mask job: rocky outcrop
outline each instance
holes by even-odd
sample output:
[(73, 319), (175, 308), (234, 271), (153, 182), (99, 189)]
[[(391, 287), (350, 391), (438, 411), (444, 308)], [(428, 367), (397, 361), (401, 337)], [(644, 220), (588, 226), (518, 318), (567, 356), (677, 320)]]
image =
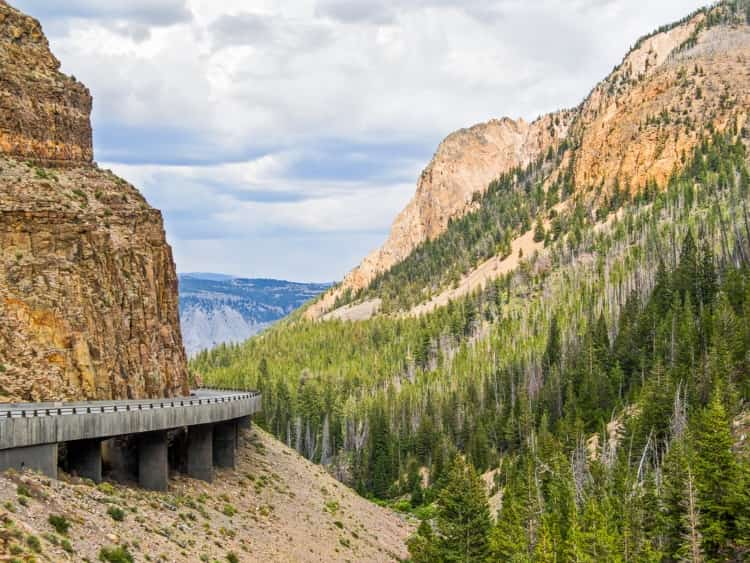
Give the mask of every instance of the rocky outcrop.
[(507, 118), (494, 120), (452, 133), (440, 145), (432, 160), (422, 173), (418, 181), (416, 193), (405, 209), (395, 219), (389, 236), (384, 245), (367, 256), (360, 265), (347, 275), (341, 285), (327, 293), (305, 311), (306, 318), (318, 318), (330, 309), (339, 295), (346, 289), (357, 290), (366, 287), (377, 275), (405, 259), (413, 249), (425, 240), (439, 236), (447, 227), (450, 220), (471, 210), (474, 195), (486, 190), (490, 182), (502, 173), (518, 166), (526, 166), (566, 137), (572, 113), (563, 111), (542, 117), (529, 124), (522, 119), (514, 120)]
[[(0, 191), (0, 401), (166, 397), (187, 392), (188, 373), (179, 326), (177, 280), (171, 250), (166, 241), (161, 212), (151, 208), (135, 188), (111, 173), (91, 165), (90, 97), (84, 87), (59, 73), (38, 23), (18, 13), (0, 0)], [(51, 168), (42, 166), (51, 162), (66, 166)]]
[[(750, 29), (742, 16), (715, 26), (717, 20), (728, 20), (728, 5), (722, 4), (708, 12), (702, 11), (678, 24), (641, 40), (606, 79), (599, 83), (579, 107), (546, 116), (528, 124), (508, 119), (494, 120), (451, 134), (441, 145), (419, 180), (415, 196), (395, 220), (385, 245), (368, 255), (341, 283), (305, 310), (308, 318), (321, 318), (347, 290), (356, 291), (367, 287), (375, 277), (403, 260), (423, 241), (437, 237), (447, 228), (449, 221), (470, 211), (474, 194), (485, 191), (490, 181), (511, 168), (525, 165), (566, 139), (568, 148), (551, 179), (572, 168), (577, 191), (599, 199), (616, 185), (635, 191), (652, 181), (663, 187), (672, 171), (679, 166), (700, 140), (702, 132), (711, 127), (720, 131), (733, 124), (743, 125), (750, 106)], [(714, 22), (708, 26), (709, 12)]]
[(38, 21), (19, 12), (0, 0), (0, 100), (0, 152), (19, 157), (57, 163), (92, 162), (92, 131), (89, 118), (92, 102), (88, 88), (59, 72), (60, 63), (50, 51), (47, 40)]

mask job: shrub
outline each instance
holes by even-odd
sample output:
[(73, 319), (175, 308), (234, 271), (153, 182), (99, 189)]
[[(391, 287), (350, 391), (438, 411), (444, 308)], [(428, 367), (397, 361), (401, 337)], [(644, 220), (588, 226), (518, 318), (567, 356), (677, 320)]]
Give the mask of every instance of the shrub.
[(70, 541), (66, 538), (61, 541), (61, 545), (62, 549), (68, 553), (72, 553), (75, 551), (74, 550)]
[(229, 552), (226, 557), (227, 561), (230, 563), (239, 563), (239, 558), (237, 554), (233, 552)]
[(29, 548), (33, 551), (37, 553), (41, 553), (42, 549), (40, 540), (37, 536), (33, 535), (28, 535), (26, 539), (26, 543)]
[(223, 508), (223, 514), (231, 518), (232, 517), (237, 513), (237, 509), (231, 504), (225, 504)]
[(107, 514), (114, 520), (118, 522), (122, 522), (125, 518), (125, 514), (124, 510), (119, 507), (115, 506), (110, 506), (107, 511)]
[(97, 484), (97, 489), (101, 492), (107, 495), (112, 495), (116, 492), (115, 491), (114, 487), (109, 483), (107, 482), (103, 482), (98, 485)]
[(17, 495), (20, 497), (31, 497), (31, 491), (26, 485), (20, 484), (17, 487)]
[(67, 535), (70, 527), (70, 523), (65, 516), (52, 514), (48, 518), (49, 523), (55, 530), (59, 534), (63, 535)]
[(134, 558), (129, 552), (126, 546), (117, 546), (115, 547), (103, 547), (99, 553), (99, 560), (103, 562), (112, 563), (134, 563)]

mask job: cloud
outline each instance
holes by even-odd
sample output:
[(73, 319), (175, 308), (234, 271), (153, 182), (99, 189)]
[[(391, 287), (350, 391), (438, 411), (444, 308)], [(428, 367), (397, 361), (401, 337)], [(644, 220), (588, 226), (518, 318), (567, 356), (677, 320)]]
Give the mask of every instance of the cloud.
[[(503, 115), (533, 119), (539, 114), (578, 104), (595, 83), (606, 75), (638, 37), (699, 7), (705, 0), (539, 0), (412, 0), (406, 3), (395, 0), (132, 0), (128, 2), (16, 0), (15, 5), (41, 19), (64, 70), (88, 85), (94, 96), (95, 156), (141, 187), (151, 202), (164, 210), (168, 232), (181, 270), (218, 270), (220, 254), (231, 273), (325, 279), (340, 278), (356, 259), (385, 238), (390, 223), (412, 193), (417, 178), (441, 139), (453, 130)], [(321, 259), (312, 276), (310, 260), (299, 260), (298, 244), (305, 239)], [(324, 241), (337, 246), (338, 253), (316, 247)], [(244, 267), (230, 268), (233, 255)]]
[(15, 0), (14, 5), (25, 12), (33, 14), (40, 14), (45, 18), (62, 19), (75, 18), (104, 21), (109, 20), (122, 20), (152, 26), (167, 26), (192, 20), (192, 13), (188, 7), (186, 0), (129, 0), (125, 2), (110, 2), (99, 0), (67, 0), (63, 2), (56, 0)]

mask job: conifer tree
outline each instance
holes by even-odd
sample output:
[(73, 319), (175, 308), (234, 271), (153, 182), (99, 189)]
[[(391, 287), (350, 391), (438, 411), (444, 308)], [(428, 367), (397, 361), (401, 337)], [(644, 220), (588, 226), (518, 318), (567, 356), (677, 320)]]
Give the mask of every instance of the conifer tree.
[(439, 536), (438, 545), (438, 561), (454, 562), (476, 562), (485, 561), (489, 554), (489, 534), (491, 527), (489, 508), (483, 483), (472, 465), (465, 462), (461, 456), (456, 456), (452, 462), (446, 485), (441, 492), (438, 499), (437, 528)]
[[(742, 467), (732, 450), (733, 440), (730, 428), (730, 419), (722, 403), (722, 390), (718, 387), (714, 392), (710, 402), (697, 416), (693, 433), (695, 484), (700, 514), (700, 532), (703, 537), (703, 545), (707, 558), (711, 560), (720, 560), (729, 556), (729, 548), (747, 529), (749, 493), (746, 489), (747, 481), (746, 467)], [(748, 537), (741, 537), (745, 542)]]

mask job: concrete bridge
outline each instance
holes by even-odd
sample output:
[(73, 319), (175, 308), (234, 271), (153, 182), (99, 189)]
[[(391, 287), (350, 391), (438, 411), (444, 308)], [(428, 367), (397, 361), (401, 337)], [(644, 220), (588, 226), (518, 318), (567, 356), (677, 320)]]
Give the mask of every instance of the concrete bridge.
[(145, 489), (166, 490), (170, 467), (198, 479), (212, 481), (214, 466), (234, 468), (239, 428), (250, 426), (250, 416), (261, 410), (261, 395), (257, 392), (240, 392), (204, 389), (192, 392), (189, 397), (152, 400), (131, 400), (58, 403), (0, 404), (0, 472), (12, 468), (20, 471), (27, 469), (35, 470), (56, 479), (59, 466), (71, 473), (100, 482), (105, 468), (115, 480), (136, 482)]

